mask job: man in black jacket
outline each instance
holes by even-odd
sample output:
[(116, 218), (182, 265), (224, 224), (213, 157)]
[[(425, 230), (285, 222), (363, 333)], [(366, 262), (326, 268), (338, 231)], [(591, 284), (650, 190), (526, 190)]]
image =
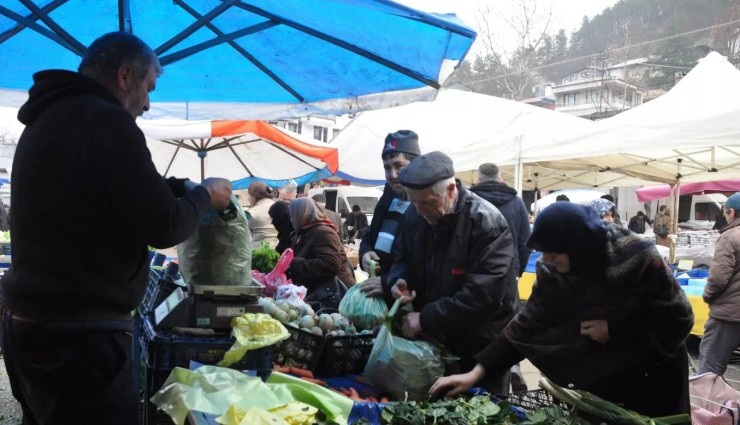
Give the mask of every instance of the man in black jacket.
[[(231, 184), (225, 179), (208, 179), (198, 186), (183, 180), (164, 180), (155, 169), (143, 135), (134, 119), (149, 108), (149, 96), (162, 69), (156, 56), (144, 42), (128, 33), (108, 33), (91, 43), (77, 72), (50, 70), (37, 73), (27, 101), (17, 116), (26, 126), (17, 146), (12, 169), (13, 229), (13, 264), (2, 280), (6, 313), (3, 321), (5, 362), (14, 396), (19, 400), (24, 414), (24, 424), (137, 424), (138, 389), (133, 386), (132, 312), (140, 303), (146, 290), (149, 269), (147, 245), (159, 248), (173, 247), (193, 234), (208, 207), (225, 208), (231, 195)], [(68, 205), (51, 211), (49, 205)]]
[(377, 277), (366, 280), (361, 286), (361, 290), (369, 296), (385, 296), (387, 301), (391, 301), (390, 288), (387, 284), (387, 276), (393, 262), (393, 245), (402, 228), (406, 211), (414, 208), (407, 199), (403, 186), (399, 183), (399, 174), (412, 160), (420, 154), (418, 135), (410, 130), (400, 130), (387, 135), (381, 155), (385, 172), (386, 182), (383, 193), (374, 210), (373, 217), (369, 230), (365, 232), (360, 245), (360, 257), (363, 270), (370, 272), (371, 262), (374, 262), (379, 272)]
[[(459, 358), (461, 370), (470, 370), (476, 363), (473, 357), (488, 343), (496, 339), (501, 331), (519, 309), (519, 303), (514, 262), (515, 252), (511, 233), (503, 215), (489, 203), (467, 190), (455, 179), (452, 160), (441, 152), (433, 152), (418, 157), (400, 172), (400, 180), (415, 208), (407, 213), (402, 234), (395, 248), (395, 259), (388, 277), (394, 299), (407, 295), (407, 302), (413, 302), (414, 312), (404, 315), (402, 323), (403, 334), (409, 338), (415, 338), (421, 333), (434, 336)], [(506, 393), (509, 387), (508, 371), (501, 376), (489, 376), (483, 386), (493, 393)], [(448, 369), (446, 373), (456, 372)]]
[(508, 224), (516, 248), (515, 253), (515, 267), (518, 271), (518, 275), (520, 278), (527, 266), (531, 250), (525, 245), (530, 233), (529, 215), (522, 199), (517, 196), (517, 191), (503, 183), (498, 165), (491, 163), (485, 163), (479, 166), (479, 172), (478, 183), (470, 188), (471, 191), (492, 204), (502, 213)]

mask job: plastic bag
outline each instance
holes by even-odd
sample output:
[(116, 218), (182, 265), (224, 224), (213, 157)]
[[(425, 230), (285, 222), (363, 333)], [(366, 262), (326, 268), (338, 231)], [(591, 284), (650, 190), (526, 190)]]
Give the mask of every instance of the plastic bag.
[(253, 270), (252, 275), (255, 280), (264, 285), (263, 295), (273, 297), (275, 294), (278, 286), (284, 285), (292, 283), (291, 279), (288, 279), (286, 273), (294, 257), (293, 250), (288, 247), (281, 255), (273, 270), (268, 273), (261, 273)]
[(443, 375), (445, 365), (439, 348), (431, 343), (424, 341), (413, 341), (393, 335), (391, 331), (391, 321), (401, 306), (401, 299), (398, 299), (390, 310), (378, 334), (366, 365), (364, 373), (373, 385), (382, 393), (387, 393), (397, 400), (405, 400), (407, 395), (409, 400), (420, 401), (428, 398), (428, 390), (437, 379)]
[(217, 364), (221, 366), (227, 367), (235, 363), (244, 357), (249, 350), (254, 350), (276, 344), (278, 342), (290, 337), (290, 334), (281, 323), (274, 319), (269, 314), (255, 313), (246, 313), (241, 316), (233, 318), (231, 322), (232, 328), (231, 336), (235, 338), (235, 342), (224, 355), (224, 359)]
[(372, 329), (376, 326), (382, 323), (388, 311), (387, 306), (383, 297), (368, 297), (365, 293), (360, 290), (362, 282), (351, 287), (339, 304), (338, 309), (340, 314), (352, 321), (354, 325), (361, 329)]
[(251, 236), (246, 217), (236, 198), (232, 196), (229, 206), (224, 211), (208, 210), (195, 233), (185, 241), (177, 246), (180, 271), (184, 279), (190, 284), (203, 285), (224, 285), (231, 286), (251, 284)]
[(289, 304), (302, 310), (305, 308), (306, 303), (303, 301), (305, 297), (307, 292), (307, 288), (303, 286), (297, 286), (293, 284), (279, 285), (275, 294), (275, 299), (278, 300), (282, 299), (286, 300)]

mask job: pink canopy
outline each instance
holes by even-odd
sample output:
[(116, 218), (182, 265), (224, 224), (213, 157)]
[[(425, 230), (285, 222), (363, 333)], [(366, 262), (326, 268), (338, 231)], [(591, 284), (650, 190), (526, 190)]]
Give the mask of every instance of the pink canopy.
[[(679, 190), (681, 195), (700, 193), (735, 192), (740, 190), (740, 179), (730, 179), (717, 181), (707, 182), (684, 183), (680, 185)], [(645, 186), (636, 190), (637, 199), (641, 202), (651, 201), (657, 199), (666, 198), (670, 196), (670, 186), (666, 184), (660, 185)]]

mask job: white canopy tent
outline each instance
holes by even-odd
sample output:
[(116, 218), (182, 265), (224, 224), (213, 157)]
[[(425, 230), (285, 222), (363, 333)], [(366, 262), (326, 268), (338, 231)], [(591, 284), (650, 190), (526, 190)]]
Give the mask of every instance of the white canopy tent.
[(706, 57), (667, 94), (633, 109), (599, 122), (585, 132), (574, 132), (569, 136), (537, 150), (536, 154), (525, 158), (525, 176), (533, 176), (531, 185), (543, 189), (596, 186), (634, 186), (650, 182), (674, 184), (680, 181), (693, 182), (733, 178), (740, 177), (740, 107), (737, 101), (740, 90), (740, 71), (715, 51)]
[(492, 162), (502, 165), (515, 164), (556, 140), (565, 138), (573, 132), (584, 132), (593, 126), (593, 122), (561, 113), (497, 97), (451, 89), (440, 91), (434, 102), (420, 102), (382, 110), (368, 111), (359, 114), (330, 144), (339, 148), (340, 160), (338, 176), (349, 181), (365, 184), (383, 184), (384, 174), (380, 159), (380, 154), (386, 134), (402, 129), (411, 129), (419, 135), (421, 152), (440, 150), (453, 157), (456, 171), (461, 173), (476, 169), (481, 163)]

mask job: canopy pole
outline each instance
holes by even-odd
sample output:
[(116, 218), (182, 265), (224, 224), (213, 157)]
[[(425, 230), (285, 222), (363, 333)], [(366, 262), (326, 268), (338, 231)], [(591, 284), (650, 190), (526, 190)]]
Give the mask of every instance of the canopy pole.
[(521, 160), (521, 155), (522, 137), (521, 134), (518, 138), (518, 150), (517, 161), (515, 165), (514, 175), (514, 179), (515, 189), (520, 197), (522, 197), (523, 183), (523, 166)]
[(130, 10), (130, 0), (118, 0), (119, 16), (119, 30), (123, 32), (133, 33)]
[(670, 233), (674, 235), (674, 237), (671, 241), (670, 246), (670, 263), (672, 264), (676, 262), (676, 243), (678, 230), (678, 226), (680, 199), (681, 169), (682, 158), (677, 158), (677, 166), (676, 183), (671, 188), (671, 211), (672, 215), (671, 220), (671, 229)]

